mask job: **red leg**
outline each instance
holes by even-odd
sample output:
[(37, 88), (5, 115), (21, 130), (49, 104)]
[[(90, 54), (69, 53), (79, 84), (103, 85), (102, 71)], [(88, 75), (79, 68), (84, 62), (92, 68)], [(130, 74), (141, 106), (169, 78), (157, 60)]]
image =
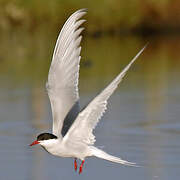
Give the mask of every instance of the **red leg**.
[(74, 168), (76, 172), (77, 170), (77, 158), (75, 158), (74, 161)]
[(83, 173), (82, 172), (83, 167), (85, 160), (83, 160), (80, 166), (79, 170), (79, 174)]

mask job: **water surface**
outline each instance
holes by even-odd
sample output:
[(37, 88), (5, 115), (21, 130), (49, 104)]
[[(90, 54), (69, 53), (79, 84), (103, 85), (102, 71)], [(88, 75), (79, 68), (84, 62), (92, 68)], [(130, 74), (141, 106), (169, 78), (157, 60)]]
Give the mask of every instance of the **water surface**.
[[(95, 130), (96, 140), (97, 138), (96, 146), (99, 146), (108, 152), (143, 166), (139, 168), (128, 167), (94, 158), (88, 158), (84, 167), (84, 172), (80, 176), (73, 171), (73, 159), (65, 159), (52, 156), (39, 147), (29, 147), (28, 145), (33, 141), (37, 134), (46, 131), (51, 131), (51, 112), (49, 102), (45, 88), (45, 84), (56, 35), (50, 33), (48, 34), (39, 33), (30, 35), (16, 32), (1, 37), (0, 52), (0, 167), (0, 172), (1, 179), (7, 180), (14, 179), (20, 180), (77, 179), (120, 179), (149, 180), (156, 179), (163, 180), (174, 179), (179, 179), (180, 174), (179, 170), (180, 166), (180, 124), (179, 120), (180, 98), (179, 94), (180, 90), (180, 85), (179, 81), (180, 73), (180, 39), (177, 37), (148, 38), (149, 44), (145, 51), (129, 71), (117, 90), (110, 99), (107, 111)], [(104, 37), (97, 39), (93, 39), (89, 37), (85, 37), (82, 43), (82, 58), (80, 74), (80, 99), (82, 107), (86, 104), (112, 80), (144, 45), (148, 40), (136, 37)]]

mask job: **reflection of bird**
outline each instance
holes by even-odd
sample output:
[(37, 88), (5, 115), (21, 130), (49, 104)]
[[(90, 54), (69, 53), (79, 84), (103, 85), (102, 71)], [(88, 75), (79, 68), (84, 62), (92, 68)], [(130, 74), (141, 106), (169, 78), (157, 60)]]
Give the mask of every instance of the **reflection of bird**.
[(75, 170), (77, 170), (77, 165), (76, 158), (82, 160), (79, 170), (81, 174), (86, 157), (93, 156), (121, 164), (132, 166), (136, 164), (121, 159), (117, 157), (110, 155), (94, 146), (95, 138), (93, 134), (93, 130), (105, 111), (108, 99), (117, 87), (131, 65), (143, 51), (145, 47), (142, 49), (126, 67), (100, 94), (96, 97), (80, 112), (79, 109), (79, 102), (78, 83), (79, 71), (80, 53), (81, 49), (80, 44), (81, 38), (80, 34), (84, 28), (80, 28), (80, 26), (86, 20), (78, 20), (87, 12), (84, 8), (71, 15), (64, 25), (58, 37), (55, 48), (49, 72), (47, 85), (46, 85), (51, 105), (53, 117), (53, 134), (47, 133), (43, 133), (38, 136), (36, 141), (35, 141), (30, 145), (40, 144), (45, 150), (54, 155), (64, 157), (71, 157), (75, 158), (74, 163)]

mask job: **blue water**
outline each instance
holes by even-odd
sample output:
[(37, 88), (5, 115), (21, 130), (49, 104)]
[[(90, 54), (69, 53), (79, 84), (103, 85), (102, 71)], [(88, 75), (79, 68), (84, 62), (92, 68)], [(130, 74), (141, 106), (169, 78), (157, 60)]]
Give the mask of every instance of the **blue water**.
[[(48, 98), (44, 86), (47, 76), (48, 68), (50, 61), (50, 55), (52, 51), (49, 46), (44, 48), (41, 54), (46, 53), (42, 56), (39, 54), (32, 56), (32, 59), (27, 55), (29, 51), (25, 48), (20, 59), (15, 58), (17, 55), (14, 49), (12, 56), (8, 55), (7, 61), (4, 55), (0, 54), (6, 61), (1, 61), (0, 75), (0, 176), (2, 180), (24, 180), (73, 179), (109, 179), (160, 180), (179, 179), (180, 175), (180, 122), (179, 118), (180, 102), (180, 84), (179, 80), (180, 74), (180, 54), (172, 47), (180, 47), (180, 40), (174, 39), (169, 39), (153, 40), (149, 45), (143, 54), (129, 71), (117, 90), (110, 99), (107, 112), (99, 123), (94, 132), (97, 140), (95, 145), (110, 153), (132, 162), (135, 162), (142, 167), (129, 167), (116, 164), (95, 158), (88, 158), (85, 163), (83, 172), (80, 176), (73, 170), (73, 159), (54, 157), (43, 150), (40, 146), (30, 147), (28, 146), (36, 137), (39, 133), (51, 130), (51, 112)], [(89, 101), (115, 77), (145, 43), (146, 40), (131, 38), (104, 38), (95, 40), (88, 38), (83, 43), (84, 48), (90, 50), (83, 50), (82, 54), (88, 63), (84, 64), (82, 63), (80, 75), (80, 93), (82, 107)], [(48, 53), (45, 48), (49, 49)]]

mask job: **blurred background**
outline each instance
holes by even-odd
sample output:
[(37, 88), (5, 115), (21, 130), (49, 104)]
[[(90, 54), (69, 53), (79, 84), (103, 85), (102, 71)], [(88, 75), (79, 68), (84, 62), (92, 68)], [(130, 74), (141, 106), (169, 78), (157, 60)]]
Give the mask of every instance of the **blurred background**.
[[(180, 173), (180, 124), (179, 120), (180, 114), (180, 84), (179, 80), (180, 74), (180, 1), (174, 0), (86, 0), (0, 0), (0, 180), (37, 180), (60, 179), (111, 179), (157, 180), (179, 179)], [(123, 81), (110, 100), (107, 112), (95, 130), (95, 134), (97, 138), (96, 146), (103, 148), (107, 152), (138, 164), (142, 168), (135, 168), (122, 166), (94, 158), (87, 159), (81, 177), (73, 171), (73, 160), (54, 157), (50, 155), (41, 148), (27, 146), (42, 132), (51, 131), (51, 110), (45, 88), (45, 84), (54, 47), (59, 31), (66, 20), (72, 13), (81, 8), (88, 8), (88, 13), (83, 17), (88, 21), (83, 24), (85, 28), (83, 34), (81, 59), (80, 82), (79, 87), (82, 107), (86, 104), (114, 78), (148, 41), (149, 45), (129, 71)]]
[(88, 34), (113, 34), (128, 33), (128, 32), (144, 34), (163, 33), (178, 32), (180, 25), (180, 5), (178, 0), (161, 0), (157, 1), (153, 0), (126, 0), (128, 1), (120, 0), (100, 0), (96, 1), (88, 0), (87, 1), (79, 0), (74, 1), (72, 0), (37, 0), (0, 0), (0, 26), (1, 30), (6, 30), (24, 29), (25, 31), (34, 32), (43, 27), (46, 29), (48, 23), (50, 30), (52, 27), (56, 32), (59, 27), (67, 18), (67, 14), (70, 14), (77, 9), (86, 7), (89, 11), (87, 19), (89, 23), (87, 30)]

